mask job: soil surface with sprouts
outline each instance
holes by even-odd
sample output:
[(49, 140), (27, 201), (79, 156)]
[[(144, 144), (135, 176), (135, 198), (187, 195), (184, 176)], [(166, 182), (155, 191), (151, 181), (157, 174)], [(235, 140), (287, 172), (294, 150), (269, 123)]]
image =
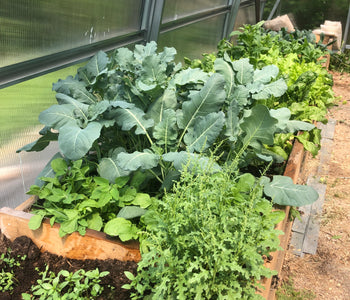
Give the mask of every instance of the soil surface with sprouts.
[[(31, 286), (37, 284), (37, 280), (41, 278), (38, 271), (44, 271), (48, 264), (49, 270), (57, 274), (61, 270), (66, 270), (70, 272), (74, 272), (80, 269), (84, 269), (85, 271), (98, 269), (100, 272), (105, 271), (111, 272), (106, 276), (101, 278), (100, 284), (103, 288), (103, 292), (98, 299), (116, 299), (121, 300), (126, 299), (130, 299), (130, 295), (129, 291), (122, 288), (122, 285), (130, 282), (124, 274), (124, 270), (136, 274), (137, 263), (133, 262), (123, 262), (111, 259), (105, 260), (75, 260), (51, 254), (46, 252), (42, 253), (38, 247), (27, 237), (23, 236), (16, 239), (12, 242), (6, 238), (2, 233), (0, 236), (0, 253), (5, 254), (5, 257), (9, 257), (16, 258), (16, 262), (20, 262), (20, 266), (13, 266), (12, 271), (15, 276), (14, 282), (14, 290), (0, 292), (0, 300), (22, 299), (21, 294), (25, 292), (30, 293)], [(0, 260), (0, 271), (7, 272), (11, 271), (8, 267), (4, 260)], [(24, 260), (19, 258), (26, 256)]]

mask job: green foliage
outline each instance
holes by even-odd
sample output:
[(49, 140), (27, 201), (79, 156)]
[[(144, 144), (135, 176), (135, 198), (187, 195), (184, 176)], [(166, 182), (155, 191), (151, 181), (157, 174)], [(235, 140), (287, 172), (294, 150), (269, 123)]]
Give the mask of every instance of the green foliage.
[(330, 59), (330, 64), (329, 69), (343, 73), (350, 73), (350, 49), (345, 49), (344, 52), (336, 53), (332, 53)]
[(266, 55), (271, 52), (277, 51), (281, 57), (293, 53), (297, 55), (297, 61), (316, 62), (323, 55), (328, 52), (325, 45), (321, 43), (316, 44), (315, 37), (311, 31), (305, 30), (302, 31), (298, 30), (292, 33), (287, 33), (284, 28), (279, 32), (265, 30), (262, 26), (264, 21), (261, 22), (254, 25), (245, 25), (238, 31), (232, 32), (231, 34), (235, 39), (235, 45), (226, 40), (221, 41), (218, 46), (218, 56), (222, 57), (226, 52), (232, 59), (236, 60), (246, 56), (255, 67), (261, 67), (265, 65), (261, 59), (261, 55)]
[(78, 231), (81, 235), (85, 234), (87, 228), (102, 231), (111, 236), (117, 236), (123, 241), (138, 238), (138, 223), (139, 217), (145, 213), (146, 209), (151, 203), (151, 199), (148, 194), (140, 193), (132, 186), (127, 185), (129, 177), (120, 177), (116, 179), (114, 184), (103, 178), (89, 175), (90, 167), (84, 164), (82, 160), (67, 163), (63, 158), (58, 158), (51, 161), (51, 167), (54, 172), (54, 177), (40, 177), (44, 183), (41, 187), (34, 185), (30, 188), (29, 194), (36, 195), (42, 200), (33, 205), (38, 208), (32, 211), (36, 214), (29, 220), (29, 226), (33, 231), (39, 228), (44, 218), (50, 218), (51, 225), (55, 222), (60, 223), (59, 235), (62, 237), (73, 232)]
[[(226, 55), (215, 60), (213, 67), (214, 73), (208, 73), (198, 69), (182, 69), (172, 61), (176, 52), (174, 48), (164, 48), (164, 52), (156, 53), (157, 45), (153, 41), (145, 46), (137, 45), (133, 52), (125, 48), (118, 49), (110, 58), (103, 52), (98, 53), (83, 67), (79, 69), (77, 75), (53, 84), (58, 104), (52, 106), (40, 114), (39, 119), (46, 127), (41, 131), (42, 138), (18, 150), (37, 151), (45, 148), (50, 140), (57, 140), (62, 154), (66, 158), (71, 160), (86, 159), (89, 163), (98, 165), (97, 171), (100, 176), (107, 179), (112, 183), (119, 177), (128, 176), (134, 177), (136, 172), (143, 172), (143, 183), (139, 186), (149, 193), (157, 193), (161, 190), (171, 188), (171, 183), (184, 162), (184, 152), (194, 158), (201, 153), (208, 154), (215, 149), (218, 141), (225, 141), (217, 151), (224, 154), (223, 159), (229, 159), (249, 142), (244, 164), (250, 164), (255, 160), (271, 161), (276, 155), (267, 152), (263, 144), (272, 145), (276, 127), (276, 117), (272, 117), (263, 102), (273, 98), (281, 97), (287, 89), (284, 79), (278, 77), (278, 69), (274, 66), (266, 66), (261, 69), (255, 69), (248, 59), (233, 61)], [(256, 121), (260, 119), (265, 121), (260, 124)], [(299, 129), (294, 127), (293, 132)]]
[(11, 254), (11, 249), (7, 249), (6, 253), (2, 253), (0, 257), (1, 272), (0, 273), (0, 292), (9, 292), (13, 291), (15, 285), (19, 284), (18, 280), (15, 278), (15, 274), (14, 270), (21, 267), (21, 265), (20, 261), (24, 261), (26, 259), (26, 255), (22, 256), (18, 255), (14, 258)]
[(124, 288), (134, 288), (136, 292), (133, 299), (143, 299), (151, 291), (150, 299), (261, 299), (256, 293), (257, 281), (264, 277), (271, 277), (275, 272), (264, 267), (263, 256), (279, 248), (279, 240), (278, 235), (283, 233), (274, 229), (275, 225), (284, 218), (284, 213), (280, 211), (273, 211), (271, 202), (262, 196), (263, 188), (252, 174), (238, 174), (232, 165), (215, 174), (209, 169), (195, 176), (185, 168), (182, 173), (181, 180), (177, 183), (173, 193), (168, 193), (143, 217), (148, 226), (142, 245), (144, 250), (136, 277), (130, 276), (132, 283)]
[(317, 200), (319, 196), (316, 190), (308, 186), (304, 185), (300, 185), (294, 184), (291, 178), (286, 176), (275, 175), (270, 183), (269, 178), (265, 177), (263, 181), (264, 189), (264, 194), (270, 197), (274, 203), (281, 205), (288, 205), (297, 207), (313, 203)]
[(31, 294), (23, 293), (22, 296), (24, 300), (36, 299), (55, 300), (74, 299), (78, 300), (87, 299), (96, 299), (102, 292), (104, 288), (100, 285), (101, 279), (109, 274), (109, 272), (101, 272), (97, 269), (88, 271), (81, 269), (73, 273), (66, 270), (61, 270), (57, 275), (53, 272), (49, 270), (49, 266), (47, 266), (45, 270), (39, 273), (42, 278), (37, 280), (37, 285), (33, 285), (31, 288)]
[[(229, 73), (220, 66), (221, 60), (226, 57), (226, 61), (233, 60), (238, 60), (242, 61), (242, 57), (246, 58), (257, 69), (261, 68), (261, 75), (273, 71), (273, 65), (277, 66), (277, 74), (273, 74), (273, 82), (269, 85), (278, 87), (279, 80), (285, 79), (288, 87), (285, 93), (281, 91), (279, 95), (273, 94), (268, 97), (260, 98), (260, 103), (271, 109), (276, 109), (286, 107), (291, 110), (291, 120), (296, 120), (310, 122), (319, 121), (326, 123), (327, 108), (333, 104), (334, 96), (332, 89), (332, 78), (320, 63), (320, 57), (327, 53), (326, 46), (320, 42), (316, 45), (315, 38), (311, 31), (306, 30), (287, 33), (284, 29), (278, 33), (265, 30), (262, 26), (263, 22), (253, 25), (244, 25), (240, 31), (236, 31), (231, 34), (235, 39), (235, 44), (223, 39), (218, 45), (217, 60), (215, 54), (211, 54), (209, 61), (205, 55), (201, 65), (198, 61), (188, 62), (187, 65), (205, 67), (208, 71), (213, 69), (227, 77)], [(306, 149), (311, 151), (313, 155), (317, 154), (319, 147), (316, 129), (313, 134), (308, 135), (308, 139), (301, 139)], [(263, 145), (269, 152), (284, 158), (289, 155), (289, 146), (279, 144)], [(247, 93), (243, 88), (235, 89), (235, 97), (246, 101)]]

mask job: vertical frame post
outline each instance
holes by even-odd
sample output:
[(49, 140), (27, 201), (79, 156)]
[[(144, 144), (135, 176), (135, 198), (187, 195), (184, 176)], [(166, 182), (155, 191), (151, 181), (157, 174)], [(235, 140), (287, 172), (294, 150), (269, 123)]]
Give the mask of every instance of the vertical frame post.
[(142, 22), (141, 29), (145, 31), (145, 42), (155, 41), (157, 42), (159, 34), (163, 11), (165, 0), (145, 0), (144, 3), (144, 9), (142, 18)]
[(240, 4), (241, 1), (239, 0), (229, 0), (227, 5), (231, 5), (231, 7), (230, 11), (226, 16), (224, 27), (222, 35), (222, 38), (226, 38), (228, 39), (231, 32), (233, 31), (236, 19)]
[(343, 38), (342, 52), (347, 48), (347, 45), (346, 45), (348, 37), (350, 22), (350, 5), (349, 3), (349, 8), (347, 17), (347, 21), (345, 27)]

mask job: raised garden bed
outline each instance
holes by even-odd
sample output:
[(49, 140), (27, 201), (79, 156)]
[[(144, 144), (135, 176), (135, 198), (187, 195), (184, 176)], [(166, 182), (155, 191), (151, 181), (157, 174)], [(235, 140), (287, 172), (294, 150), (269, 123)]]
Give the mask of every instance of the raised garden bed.
[(88, 229), (85, 236), (81, 236), (77, 231), (63, 238), (59, 237), (59, 224), (56, 223), (51, 227), (48, 219), (44, 221), (40, 229), (34, 231), (29, 229), (28, 222), (33, 215), (27, 212), (31, 205), (36, 201), (36, 197), (33, 196), (15, 209), (5, 207), (0, 210), (0, 229), (3, 234), (12, 241), (18, 237), (23, 236), (29, 237), (43, 252), (47, 251), (51, 253), (73, 259), (117, 259), (121, 261), (139, 261), (141, 257), (140, 255), (138, 242), (134, 241), (122, 242), (116, 239), (112, 240), (107, 237), (104, 233), (94, 230)]
[[(279, 209), (283, 210), (286, 215), (285, 219), (276, 226), (276, 229), (281, 230), (286, 234), (280, 236), (280, 245), (284, 250), (279, 251), (271, 253), (271, 259), (266, 261), (265, 265), (269, 268), (276, 271), (280, 274), (285, 256), (286, 250), (288, 246), (293, 222), (290, 220), (289, 216), (290, 206), (280, 207)], [(296, 140), (293, 145), (293, 149), (288, 160), (284, 173), (285, 176), (289, 176), (294, 181), (292, 182), (297, 183), (298, 178), (302, 165), (304, 158), (305, 153), (303, 145)], [(261, 283), (263, 284), (264, 290), (260, 291), (260, 293), (265, 299), (270, 300), (275, 299), (275, 295), (276, 289), (278, 285), (279, 280), (279, 276), (277, 275), (270, 278), (263, 279)]]
[[(34, 243), (42, 252), (46, 251), (69, 259), (90, 260), (96, 259), (101, 260), (110, 259), (114, 259), (122, 261), (131, 261), (138, 262), (141, 258), (139, 250), (139, 245), (137, 241), (122, 242), (115, 239), (111, 240), (104, 233), (93, 230), (87, 230), (86, 235), (82, 236), (76, 232), (63, 238), (59, 237), (59, 224), (55, 224), (52, 228), (48, 219), (44, 221), (41, 228), (34, 231), (29, 229), (28, 222), (32, 215), (27, 212), (31, 205), (36, 201), (36, 197), (32, 197), (15, 209), (5, 207), (0, 210), (0, 227), (1, 231), (6, 237), (12, 241), (21, 236), (25, 236), (31, 239)], [(296, 184), (300, 170), (304, 157), (304, 146), (295, 140), (294, 145), (285, 169), (284, 175), (291, 177)], [(286, 233), (280, 236), (280, 246), (285, 250), (288, 244), (292, 223), (289, 218), (289, 212), (290, 206), (278, 208), (285, 212), (286, 216), (284, 220), (277, 225), (277, 230), (281, 230)], [(268, 300), (274, 299), (275, 295), (275, 291), (278, 281), (278, 275), (270, 278), (260, 281), (264, 288), (259, 293)], [(271, 254), (265, 265), (269, 268), (280, 272), (282, 267), (285, 254), (285, 251), (278, 251)]]

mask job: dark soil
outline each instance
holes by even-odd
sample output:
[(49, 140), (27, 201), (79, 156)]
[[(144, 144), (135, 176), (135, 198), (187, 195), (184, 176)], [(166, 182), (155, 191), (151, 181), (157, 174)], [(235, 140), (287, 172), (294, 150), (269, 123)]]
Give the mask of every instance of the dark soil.
[[(36, 268), (43, 272), (48, 264), (50, 270), (56, 274), (61, 270), (66, 270), (70, 272), (74, 272), (80, 269), (84, 269), (86, 271), (98, 268), (100, 272), (109, 270), (110, 274), (102, 278), (100, 284), (104, 289), (103, 293), (99, 299), (116, 299), (121, 300), (126, 299), (130, 299), (130, 291), (121, 288), (122, 285), (130, 282), (124, 274), (124, 270), (136, 274), (137, 262), (124, 262), (110, 259), (106, 260), (80, 260), (68, 259), (64, 257), (51, 254), (47, 252), (41, 253), (39, 248), (27, 237), (23, 236), (16, 239), (12, 242), (0, 233), (0, 253), (6, 253), (10, 249), (10, 257), (27, 256), (24, 261), (17, 259), (22, 264), (18, 267), (14, 267), (13, 270), (15, 274), (16, 281), (18, 282), (11, 293), (5, 292), (0, 292), (0, 300), (21, 299), (21, 294), (25, 292), (30, 293), (31, 286), (37, 284), (37, 280), (41, 277)], [(4, 269), (6, 272), (6, 266), (0, 259), (0, 270)], [(114, 287), (112, 290), (110, 287)]]

